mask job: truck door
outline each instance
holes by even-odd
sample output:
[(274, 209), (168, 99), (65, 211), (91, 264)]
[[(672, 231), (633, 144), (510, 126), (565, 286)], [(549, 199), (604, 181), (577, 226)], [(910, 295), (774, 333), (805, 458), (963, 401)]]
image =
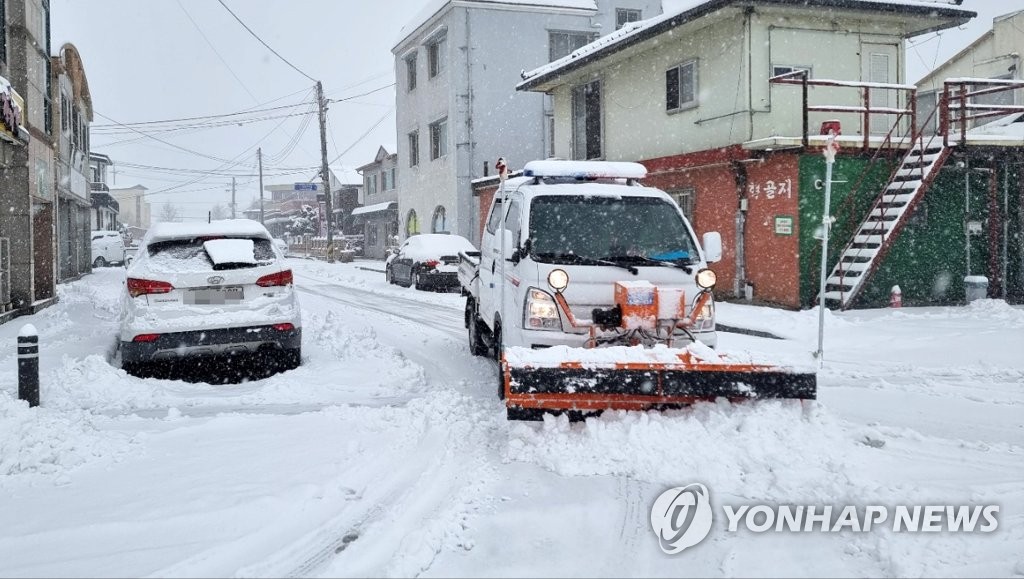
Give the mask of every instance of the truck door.
[(498, 236), (501, 218), (501, 192), (497, 191), (482, 235), (480, 247), (481, 251), (480, 263), (478, 272), (480, 289), (478, 294), (480, 315), (490, 328), (493, 321), (494, 301), (491, 296), (497, 289), (494, 284), (497, 260), (497, 254), (500, 250), (500, 237)]

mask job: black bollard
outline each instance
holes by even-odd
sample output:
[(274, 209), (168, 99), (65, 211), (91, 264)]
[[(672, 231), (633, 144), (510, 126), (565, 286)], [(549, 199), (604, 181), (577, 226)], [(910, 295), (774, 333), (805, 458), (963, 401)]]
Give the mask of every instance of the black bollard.
[(27, 401), (31, 407), (39, 406), (40, 402), (39, 375), (39, 357), (38, 335), (35, 327), (28, 323), (20, 332), (17, 339), (18, 343), (18, 373), (19, 399)]

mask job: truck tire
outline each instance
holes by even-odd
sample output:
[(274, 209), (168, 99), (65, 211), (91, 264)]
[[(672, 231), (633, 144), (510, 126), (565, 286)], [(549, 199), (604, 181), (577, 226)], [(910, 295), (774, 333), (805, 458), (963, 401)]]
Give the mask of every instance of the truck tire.
[(499, 400), (505, 400), (505, 378), (502, 360), (502, 331), (500, 321), (496, 321), (493, 336), (493, 349), (491, 353), (497, 363), (498, 373), (498, 396)]
[(471, 298), (467, 298), (466, 313), (466, 324), (470, 351), (473, 356), (485, 356), (488, 352), (488, 347), (481, 334), (482, 328), (482, 322), (476, 312), (475, 301)]

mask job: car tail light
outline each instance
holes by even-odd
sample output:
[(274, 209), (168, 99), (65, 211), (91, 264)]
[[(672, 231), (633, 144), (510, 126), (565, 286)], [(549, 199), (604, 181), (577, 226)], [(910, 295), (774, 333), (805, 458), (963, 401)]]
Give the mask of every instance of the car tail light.
[(141, 334), (134, 337), (133, 342), (140, 343), (138, 342), (149, 343), (154, 342), (158, 340), (161, 334)]
[(132, 297), (137, 297), (150, 294), (164, 294), (168, 293), (174, 289), (172, 285), (167, 282), (134, 278), (128, 278), (127, 283), (128, 291)]
[(294, 325), (290, 323), (282, 323), (280, 324), (276, 324), (272, 326), (274, 330), (282, 332), (294, 330)]
[(292, 285), (293, 281), (292, 270), (285, 270), (280, 272), (261, 277), (257, 280), (256, 284), (262, 287), (285, 286)]
[(439, 261), (437, 260), (427, 260), (425, 263), (426, 266), (431, 269), (435, 268), (439, 265)]

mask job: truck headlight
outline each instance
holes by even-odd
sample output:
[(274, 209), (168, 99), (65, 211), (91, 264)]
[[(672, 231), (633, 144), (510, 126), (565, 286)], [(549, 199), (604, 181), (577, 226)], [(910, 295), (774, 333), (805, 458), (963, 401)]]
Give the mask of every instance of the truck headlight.
[(709, 289), (714, 287), (717, 281), (717, 276), (713, 270), (706, 268), (699, 271), (696, 275), (696, 284), (703, 289)]
[(562, 326), (557, 306), (551, 295), (541, 289), (529, 288), (524, 309), (524, 328), (538, 330), (561, 330)]

